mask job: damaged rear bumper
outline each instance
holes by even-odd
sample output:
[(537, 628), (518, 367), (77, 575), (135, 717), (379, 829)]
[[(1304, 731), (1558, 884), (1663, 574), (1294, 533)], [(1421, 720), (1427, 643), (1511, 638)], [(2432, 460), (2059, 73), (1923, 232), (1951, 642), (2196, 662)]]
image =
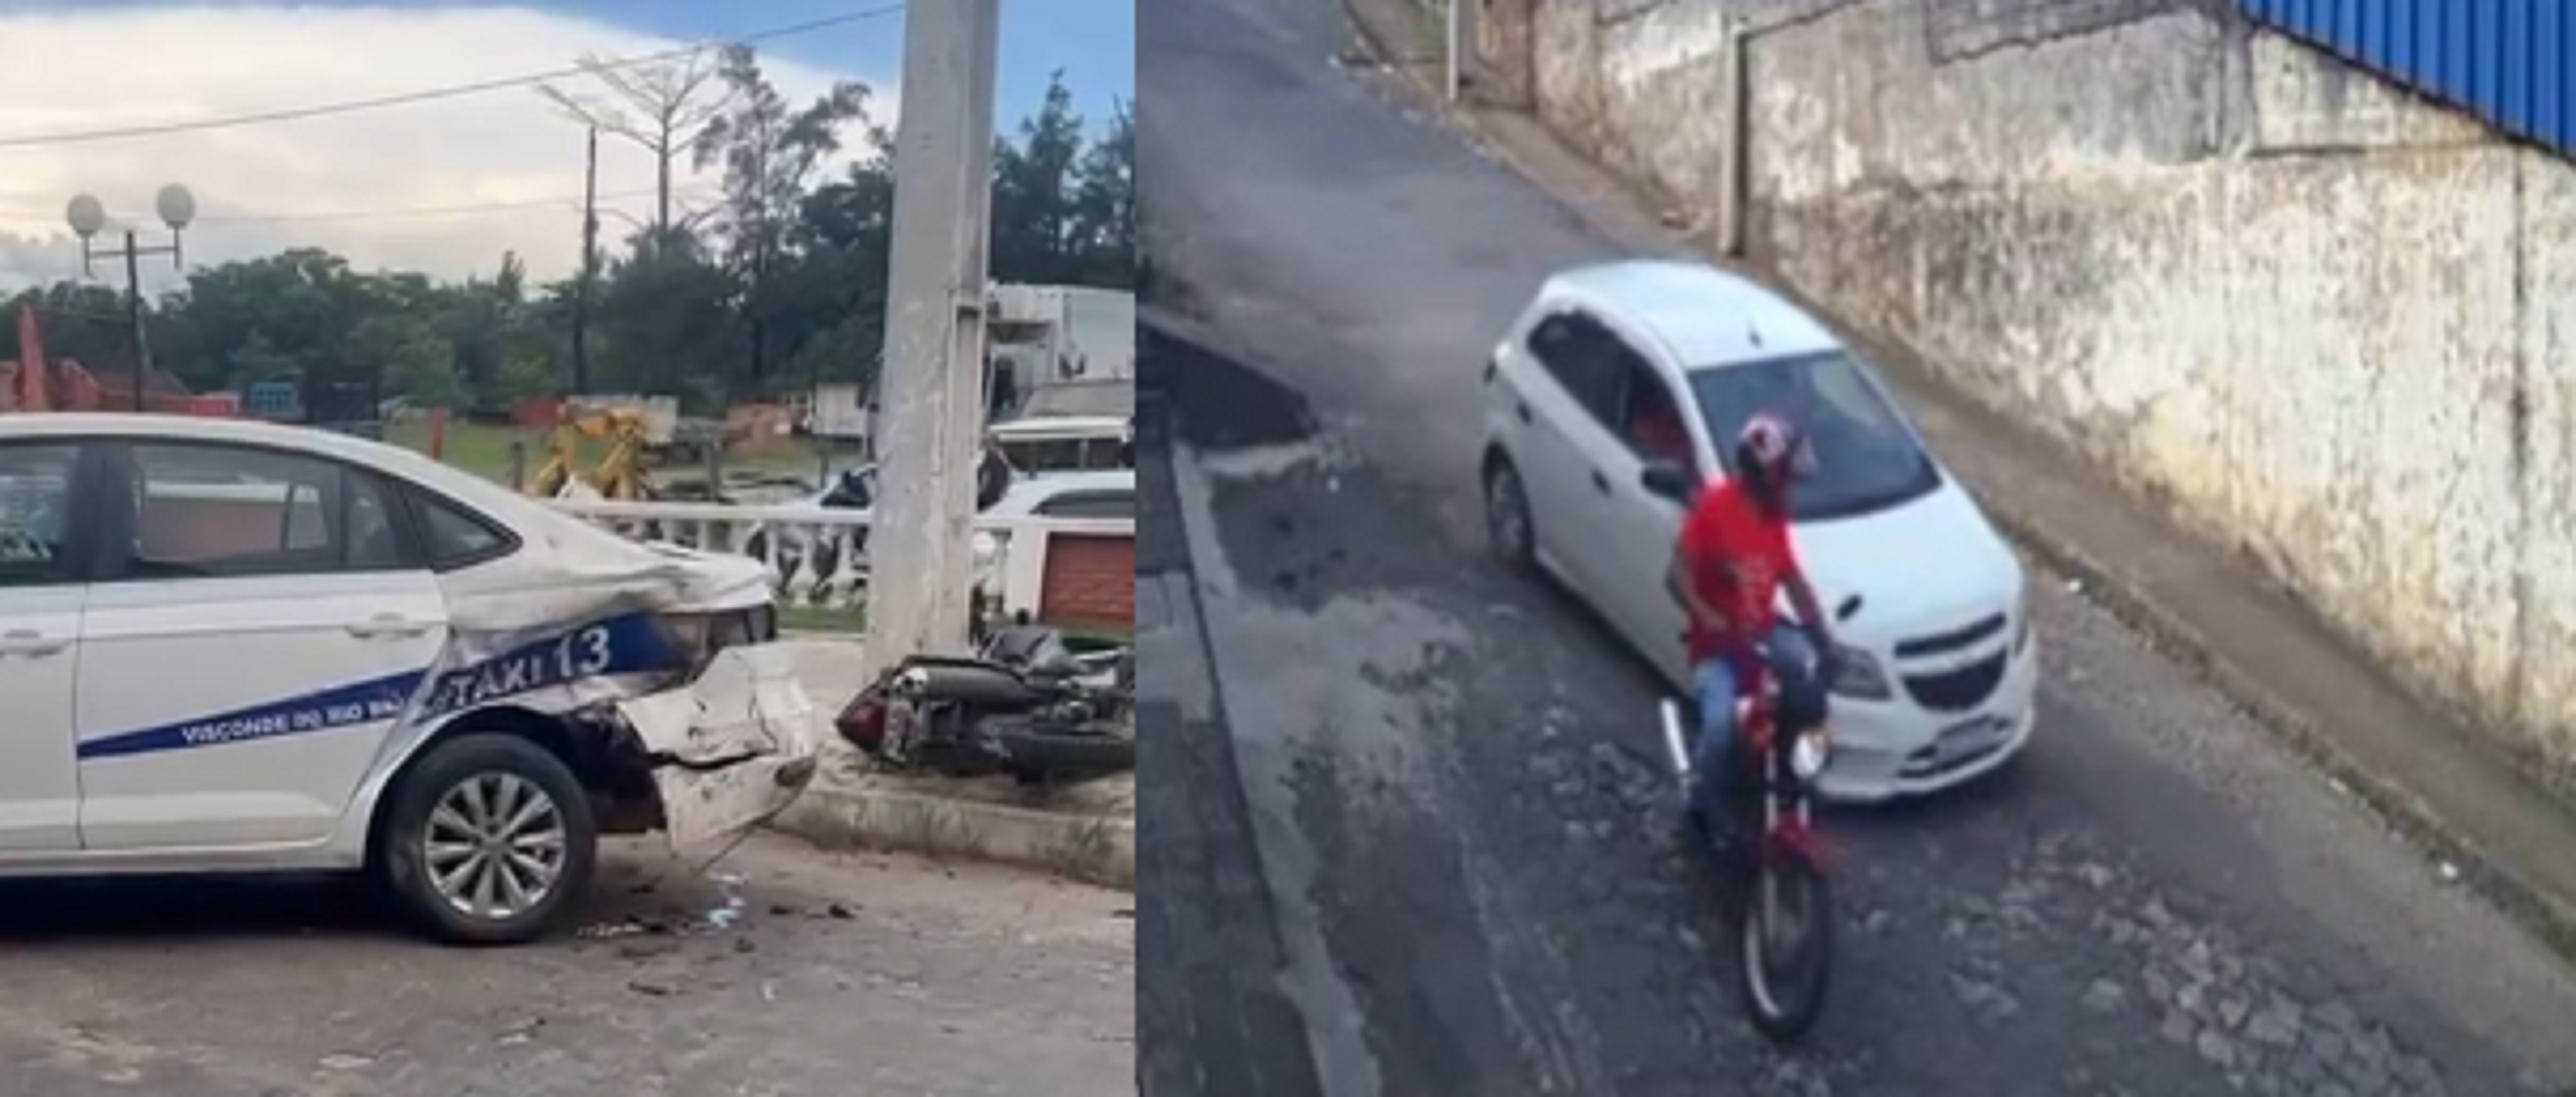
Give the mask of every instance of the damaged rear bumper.
[(687, 685), (617, 702), (614, 707), (652, 761), (651, 775), (661, 801), (664, 828), (674, 849), (687, 850), (725, 839), (773, 818), (810, 785), (818, 770), (820, 747), (814, 707), (798, 681), (793, 645), (781, 641), (725, 648)]

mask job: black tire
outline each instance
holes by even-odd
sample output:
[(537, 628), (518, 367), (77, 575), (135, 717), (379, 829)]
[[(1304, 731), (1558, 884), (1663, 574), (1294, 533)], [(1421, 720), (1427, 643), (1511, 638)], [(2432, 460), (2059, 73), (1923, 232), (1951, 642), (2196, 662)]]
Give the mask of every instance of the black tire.
[(1519, 573), (1532, 574), (1536, 573), (1535, 528), (1529, 507), (1526, 487), (1509, 459), (1498, 454), (1488, 460), (1483, 477), (1483, 495), (1489, 548), (1506, 566)]
[(1014, 724), (990, 728), (988, 734), (1004, 760), (1004, 768), (1023, 783), (1078, 783), (1134, 770), (1136, 763), (1135, 741), (1106, 729), (1066, 730), (1034, 724)]
[[(1830, 889), (1823, 874), (1804, 857), (1772, 855), (1750, 879), (1752, 888), (1744, 897), (1738, 924), (1739, 990), (1747, 1014), (1755, 1028), (1771, 1041), (1790, 1044), (1802, 1038), (1820, 1018), (1827, 997), (1832, 967), (1834, 915)], [(1802, 888), (1805, 901), (1794, 904), (1803, 946), (1787, 972), (1775, 972), (1764, 934), (1760, 877), (1767, 874), (1777, 879), (1784, 895)]]
[[(559, 928), (585, 898), (596, 866), (597, 826), (586, 791), (566, 764), (553, 753), (526, 738), (507, 734), (471, 733), (435, 745), (400, 780), (387, 798), (369, 868), (382, 892), (395, 903), (400, 914), (434, 939), (457, 945), (508, 945), (536, 940)], [(525, 908), (505, 916), (488, 917), (461, 910), (442, 896), (426, 865), (425, 840), (432, 814), (449, 795), (471, 780), (516, 777), (550, 799), (562, 836), (561, 863), (552, 885)]]

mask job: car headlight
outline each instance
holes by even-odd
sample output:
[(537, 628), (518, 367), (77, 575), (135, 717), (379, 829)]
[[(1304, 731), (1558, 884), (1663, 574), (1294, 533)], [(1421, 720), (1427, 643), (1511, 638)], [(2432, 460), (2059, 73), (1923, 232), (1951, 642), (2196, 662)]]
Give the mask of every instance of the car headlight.
[(1835, 695), (1862, 700), (1885, 700), (1892, 696), (1891, 686), (1881, 664), (1869, 652), (1847, 646), (1838, 647), (1838, 670), (1835, 678), (1826, 686)]
[(1792, 771), (1800, 781), (1812, 783), (1824, 770), (1831, 756), (1831, 741), (1828, 733), (1820, 728), (1801, 733), (1792, 744), (1789, 759)]

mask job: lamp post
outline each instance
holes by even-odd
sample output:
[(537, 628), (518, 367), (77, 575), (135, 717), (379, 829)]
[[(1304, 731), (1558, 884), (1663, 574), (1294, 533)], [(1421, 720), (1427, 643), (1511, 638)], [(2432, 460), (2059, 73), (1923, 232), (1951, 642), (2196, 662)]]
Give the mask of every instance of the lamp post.
[(93, 248), (93, 238), (109, 223), (103, 205), (96, 197), (85, 193), (72, 198), (66, 209), (66, 219), (81, 242), (85, 276), (91, 274), (94, 258), (101, 256), (123, 259), (128, 291), (128, 313), (136, 357), (132, 394), (135, 412), (146, 411), (147, 378), (152, 370), (140, 287), (138, 260), (145, 255), (171, 255), (174, 270), (182, 265), (182, 232), (197, 214), (194, 195), (183, 185), (172, 183), (161, 188), (155, 199), (156, 212), (171, 234), (170, 244), (141, 246), (132, 227), (122, 229), (122, 248), (111, 250)]

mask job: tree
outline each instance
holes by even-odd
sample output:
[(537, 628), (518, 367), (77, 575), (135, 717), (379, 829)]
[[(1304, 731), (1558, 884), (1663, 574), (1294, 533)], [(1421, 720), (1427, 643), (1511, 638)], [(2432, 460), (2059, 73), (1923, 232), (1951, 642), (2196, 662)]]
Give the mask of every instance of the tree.
[(1135, 119), (1132, 103), (1121, 100), (1115, 106), (1105, 135), (1085, 151), (1077, 175), (1074, 230), (1084, 267), (1079, 282), (1104, 288), (1133, 289), (1136, 281), (1135, 168)]
[(658, 62), (624, 65), (588, 55), (576, 63), (592, 79), (607, 89), (608, 96), (583, 95), (543, 84), (537, 90), (575, 120), (635, 143), (654, 157), (657, 173), (653, 240), (672, 231), (672, 165), (677, 156), (698, 146), (708, 126), (727, 110), (731, 86), (719, 79), (718, 61), (705, 50), (693, 50), (680, 57)]
[(751, 47), (735, 44), (724, 49), (718, 70), (729, 92), (727, 109), (708, 123), (696, 148), (696, 166), (722, 165), (724, 181), (724, 225), (729, 263), (745, 292), (739, 305), (749, 331), (749, 380), (756, 388), (767, 378), (767, 336), (780, 308), (768, 291), (767, 274), (781, 252), (812, 173), (823, 158), (840, 149), (839, 130), (844, 124), (864, 118), (868, 89), (856, 82), (842, 82), (802, 110), (793, 110), (762, 72)]
[(1052, 75), (1040, 110), (1020, 123), (1018, 144), (997, 139), (993, 159), (995, 179), (992, 213), (992, 269), (998, 281), (1056, 284), (1077, 281), (1081, 271), (1076, 170), (1084, 154), (1083, 126), (1060, 70)]
[(611, 267), (595, 311), (599, 343), (599, 374), (604, 384), (621, 391), (674, 394), (697, 407), (721, 401), (732, 387), (725, 365), (733, 332), (730, 302), (739, 296), (739, 285), (727, 268), (708, 262), (693, 234), (677, 229), (669, 238), (649, 246), (639, 237), (633, 253)]
[[(747, 47), (715, 54), (715, 75), (689, 98), (678, 76), (639, 74), (635, 87), (666, 90), (706, 116), (687, 147), (698, 167), (721, 167), (726, 198), (702, 226), (676, 212), (668, 225), (648, 224), (616, 246), (592, 291), (594, 363), (605, 387), (680, 396), (698, 410), (737, 394), (799, 391), (811, 380), (870, 381), (881, 355), (894, 193), (892, 134), (865, 121), (866, 90), (849, 84), (808, 105), (791, 104), (768, 84)], [(283, 379), (303, 384), (308, 408), (382, 394), (483, 409), (564, 390), (576, 279), (532, 285), (518, 256), (504, 253), (490, 270), (451, 283), (404, 271), (362, 272), (327, 250), (305, 247), (192, 270), (187, 285), (146, 307), (155, 362), (201, 391)], [(1135, 277), (1134, 110), (1122, 101), (1098, 127), (1085, 126), (1060, 78), (1039, 108), (996, 145), (992, 276), (1005, 281), (1132, 287)], [(120, 292), (104, 285), (64, 282), (20, 291), (12, 301), (39, 305), (49, 354), (118, 370), (132, 363), (132, 338)], [(616, 108), (657, 141), (663, 117), (614, 92)], [(848, 133), (862, 155), (820, 180)], [(673, 114), (674, 150), (692, 114)], [(601, 105), (567, 94), (558, 104)]]
[(792, 348), (785, 375), (799, 385), (807, 380), (872, 381), (881, 344), (892, 233), (893, 177), (892, 136), (883, 126), (873, 126), (866, 139), (872, 155), (849, 169), (843, 179), (817, 187), (803, 202), (790, 241), (790, 261), (773, 274), (773, 294), (785, 319), (779, 334), (781, 344)]
[(369, 379), (368, 391), (376, 399), (398, 395), (427, 405), (454, 405), (463, 401), (467, 392), (458, 371), (454, 346), (434, 329), (429, 321), (416, 313), (388, 312), (363, 319), (352, 331), (349, 344), (350, 354), (373, 367), (377, 373)]

